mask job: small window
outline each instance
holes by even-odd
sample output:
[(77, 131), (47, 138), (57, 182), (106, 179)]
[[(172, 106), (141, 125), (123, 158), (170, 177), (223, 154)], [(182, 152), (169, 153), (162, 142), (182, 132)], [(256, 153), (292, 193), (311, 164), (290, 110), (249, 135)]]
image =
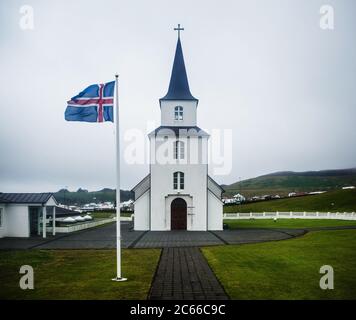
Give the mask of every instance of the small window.
[(184, 173), (181, 172), (180, 175), (180, 190), (184, 190)]
[(184, 159), (185, 153), (185, 145), (183, 141), (175, 141), (174, 144), (174, 159)]
[(174, 190), (184, 190), (184, 173), (182, 172), (175, 172), (173, 175), (173, 186)]
[(178, 121), (184, 120), (183, 119), (183, 107), (181, 106), (176, 106), (174, 110), (174, 119)]

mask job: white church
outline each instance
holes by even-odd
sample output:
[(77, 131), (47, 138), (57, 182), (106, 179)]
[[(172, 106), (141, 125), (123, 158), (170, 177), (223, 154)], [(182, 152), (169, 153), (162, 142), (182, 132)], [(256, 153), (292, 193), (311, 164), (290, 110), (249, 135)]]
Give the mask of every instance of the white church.
[(156, 129), (148, 135), (150, 144), (150, 157), (149, 174), (131, 190), (135, 192), (134, 215), (134, 230), (142, 230), (160, 231), (177, 230), (202, 231), (223, 229), (223, 208), (222, 195), (223, 189), (208, 174), (208, 143), (209, 135), (197, 126), (197, 113), (198, 101), (190, 92), (185, 66), (179, 32), (182, 30), (178, 24), (178, 38), (171, 77), (168, 92), (164, 97), (159, 100), (161, 112), (161, 126)]

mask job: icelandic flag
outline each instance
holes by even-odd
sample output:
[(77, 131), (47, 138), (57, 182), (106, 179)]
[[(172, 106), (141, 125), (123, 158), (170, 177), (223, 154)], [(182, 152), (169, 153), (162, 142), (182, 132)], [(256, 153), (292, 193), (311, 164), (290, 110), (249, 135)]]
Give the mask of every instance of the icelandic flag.
[(113, 104), (115, 81), (114, 81), (103, 84), (97, 84), (91, 85), (77, 95), (72, 98), (68, 103), (65, 113), (65, 120), (70, 121), (96, 122), (100, 122), (109, 121), (114, 122), (113, 111)]

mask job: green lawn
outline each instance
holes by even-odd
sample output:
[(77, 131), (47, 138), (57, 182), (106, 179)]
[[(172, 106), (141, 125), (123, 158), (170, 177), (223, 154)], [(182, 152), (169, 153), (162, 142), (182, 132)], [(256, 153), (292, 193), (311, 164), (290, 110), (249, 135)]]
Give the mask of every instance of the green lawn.
[[(0, 299), (128, 299), (146, 299), (159, 258), (160, 249), (128, 249), (122, 251), (122, 264), (123, 276), (129, 278), (127, 282), (118, 283), (110, 280), (115, 276), (116, 268), (116, 250), (37, 250), (15, 251), (0, 251)], [(20, 277), (19, 270), (21, 266), (28, 264), (34, 268), (34, 290), (21, 290), (18, 285)]]
[[(341, 231), (328, 231), (312, 232), (300, 238), (296, 238), (291, 240), (256, 244), (223, 246), (203, 248), (202, 250), (209, 263), (231, 298), (236, 299), (356, 299), (356, 230), (343, 230)], [(322, 265), (331, 265), (334, 269), (334, 290), (321, 290), (319, 286), (320, 277), (319, 270)]]
[(283, 211), (287, 212), (292, 211), (298, 211), (302, 212), (307, 211), (311, 212), (315, 211), (324, 212), (356, 212), (356, 189), (354, 190), (345, 190), (331, 191), (323, 194), (289, 198), (274, 200), (257, 202), (248, 204), (231, 206), (224, 206), (224, 212), (228, 213), (241, 212), (270, 212)]
[(356, 226), (356, 220), (351, 221), (347, 220), (318, 219), (278, 219), (275, 221), (272, 219), (241, 219), (229, 220), (227, 219), (223, 221), (228, 225), (229, 229), (246, 228), (311, 228), (316, 227), (351, 226)]
[[(105, 218), (112, 218), (116, 217), (116, 213), (114, 212), (99, 211), (95, 212), (92, 212), (90, 215), (94, 218), (98, 219)], [(121, 212), (120, 215), (122, 217), (132, 217), (130, 216), (134, 213), (132, 212)]]

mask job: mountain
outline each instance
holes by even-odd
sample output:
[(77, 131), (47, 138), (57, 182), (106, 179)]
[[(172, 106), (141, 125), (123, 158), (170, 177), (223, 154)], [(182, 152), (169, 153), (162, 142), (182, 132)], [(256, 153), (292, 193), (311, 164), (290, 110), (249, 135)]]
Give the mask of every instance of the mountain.
[(221, 186), (226, 190), (226, 195), (241, 193), (246, 196), (261, 195), (269, 194), (272, 195), (276, 194), (285, 195), (291, 192), (305, 192), (327, 190), (339, 189), (345, 186), (356, 185), (356, 168), (350, 169), (330, 170), (299, 172), (287, 171), (277, 172), (238, 182), (228, 185)]
[[(76, 191), (72, 192), (66, 189), (62, 189), (55, 193), (54, 195), (58, 202), (68, 205), (82, 205), (88, 203), (111, 202), (115, 202), (116, 194), (116, 190), (114, 189), (105, 188), (101, 190), (89, 192), (89, 191), (85, 189), (80, 188)], [(130, 199), (134, 199), (134, 195), (133, 192), (126, 190), (120, 190), (120, 194), (121, 202), (126, 201)]]

